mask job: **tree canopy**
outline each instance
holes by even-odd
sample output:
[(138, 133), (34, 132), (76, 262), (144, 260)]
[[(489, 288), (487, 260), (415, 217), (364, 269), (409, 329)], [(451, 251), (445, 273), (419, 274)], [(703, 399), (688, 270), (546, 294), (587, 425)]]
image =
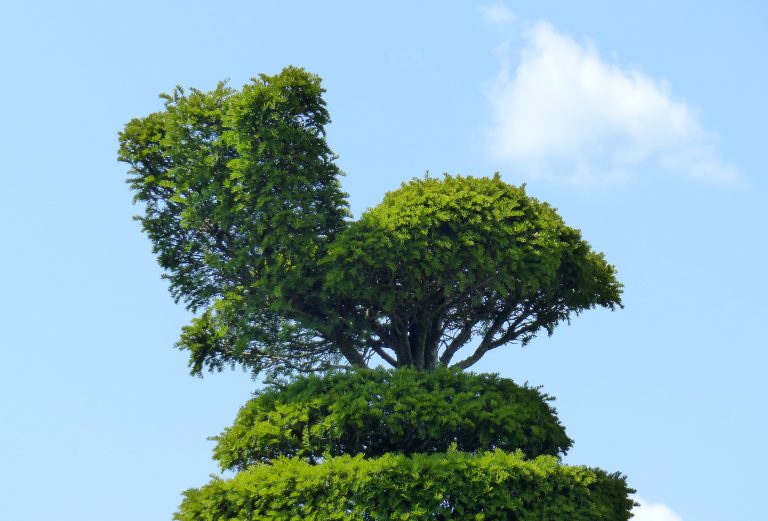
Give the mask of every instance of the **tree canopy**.
[(373, 333), (372, 347), (393, 365), (430, 369), (451, 363), (458, 350), (478, 339), (471, 353), (453, 365), (460, 368), (470, 367), (488, 351), (515, 341), (526, 345), (541, 329), (551, 333), (556, 325), (581, 311), (598, 305), (612, 308), (620, 303), (621, 285), (615, 280), (615, 271), (600, 254), (594, 253), (576, 230), (567, 226), (550, 206), (526, 195), (525, 190), (503, 182), (497, 174), (492, 178), (453, 177), (447, 175), (440, 179), (429, 178), (414, 180), (385, 196), (383, 202), (349, 225), (329, 247), (326, 290), (341, 301), (349, 302), (350, 312), (360, 328)]
[(256, 374), (308, 372), (348, 365), (365, 368), (373, 359), (427, 371), (443, 365), (467, 369), (490, 350), (513, 343), (525, 344), (541, 331), (552, 332), (556, 325), (595, 305), (612, 309), (621, 305), (621, 286), (615, 277), (615, 269), (551, 208), (495, 175), (492, 179), (455, 176), (415, 179), (385, 196), (383, 202), (353, 221), (339, 180), (342, 174), (325, 139), (325, 126), (330, 122), (319, 77), (290, 66), (275, 76), (261, 75), (238, 91), (222, 83), (210, 92), (177, 88), (165, 98), (165, 110), (129, 122), (120, 136), (119, 158), (130, 165), (129, 183), (145, 214), (137, 218), (152, 242), (174, 298), (198, 314), (183, 329), (178, 346), (189, 351), (192, 373), (241, 364)]

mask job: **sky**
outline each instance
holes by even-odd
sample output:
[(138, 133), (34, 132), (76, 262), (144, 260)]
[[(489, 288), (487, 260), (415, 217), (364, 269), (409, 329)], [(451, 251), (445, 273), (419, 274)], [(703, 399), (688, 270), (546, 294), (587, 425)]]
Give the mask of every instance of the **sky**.
[(768, 4), (760, 2), (436, 2), (216, 2), (4, 2), (0, 8), (0, 118), (0, 226), (2, 230), (0, 324), (0, 519), (125, 520), (171, 518), (185, 489), (204, 484), (216, 471), (207, 437), (220, 433), (259, 384), (240, 370), (193, 378), (173, 344), (191, 315), (171, 300), (148, 241), (132, 217), (137, 212), (125, 181), (127, 166), (116, 161), (117, 133), (128, 120), (163, 108), (158, 94), (179, 85), (209, 90), (226, 77), (237, 88), (259, 73), (275, 74), (289, 64), (321, 75), (332, 120), (327, 138), (347, 176), (342, 180), (355, 216), (380, 201), (384, 193), (425, 172), (486, 176), (498, 171), (509, 184), (527, 183), (528, 193), (549, 203), (616, 267), (624, 288), (624, 310), (590, 310), (524, 348), (514, 345), (491, 353), (473, 368), (541, 386), (551, 395), (574, 446), (564, 461), (625, 473), (640, 502), (637, 521), (750, 521), (763, 518), (768, 355), (762, 327), (766, 314), (766, 181)]

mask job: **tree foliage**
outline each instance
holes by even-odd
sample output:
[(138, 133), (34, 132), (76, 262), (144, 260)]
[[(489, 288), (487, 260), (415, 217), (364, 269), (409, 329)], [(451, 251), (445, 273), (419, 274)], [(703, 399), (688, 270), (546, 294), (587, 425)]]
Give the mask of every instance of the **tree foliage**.
[(365, 367), (373, 359), (428, 371), (442, 365), (467, 369), (490, 350), (513, 343), (525, 344), (541, 331), (552, 332), (556, 325), (589, 308), (621, 306), (621, 289), (612, 266), (550, 207), (498, 178), (453, 177), (416, 179), (386, 195), (383, 201), (353, 222), (339, 181), (341, 174), (324, 136), (329, 121), (319, 77), (290, 66), (275, 76), (262, 75), (238, 91), (222, 83), (211, 92), (178, 88), (165, 97), (165, 110), (129, 122), (120, 136), (120, 159), (130, 165), (129, 184), (145, 211), (139, 220), (151, 240), (175, 299), (198, 313), (183, 330), (178, 346), (189, 351), (193, 374), (241, 363), (255, 374), (307, 372), (347, 365)]
[[(339, 360), (341, 347), (333, 342), (332, 326), (318, 321), (326, 304), (315, 297), (322, 282), (316, 262), (325, 255), (328, 243), (345, 226), (348, 215), (346, 196), (340, 189), (340, 172), (325, 139), (325, 126), (330, 120), (323, 98), (319, 78), (291, 66), (275, 76), (262, 75), (237, 92), (222, 82), (211, 92), (178, 88), (164, 97), (166, 110), (130, 121), (120, 135), (119, 159), (131, 165), (129, 181), (137, 202), (144, 203), (145, 215), (138, 217), (170, 282), (171, 294), (194, 311), (203, 310), (183, 332), (178, 346), (189, 350), (192, 370), (198, 374), (206, 365), (213, 370), (241, 361), (254, 372), (328, 367)], [(353, 363), (363, 363), (355, 350), (346, 353)]]
[(393, 365), (432, 369), (439, 365), (450, 365), (456, 353), (474, 339), (479, 339), (470, 354), (453, 365), (460, 368), (468, 368), (490, 350), (517, 341), (525, 346), (541, 329), (551, 333), (557, 324), (584, 310), (598, 305), (610, 308), (620, 304), (621, 286), (615, 279), (615, 271), (600, 254), (593, 252), (577, 230), (568, 227), (550, 206), (526, 195), (524, 189), (504, 183), (497, 174), (492, 178), (453, 177), (446, 175), (441, 179), (427, 178), (412, 181), (385, 196), (383, 202), (346, 228), (329, 247), (327, 288), (334, 297), (347, 302), (358, 327), (373, 333), (372, 347)]
[(517, 385), (511, 380), (488, 374), (477, 375), (443, 368), (430, 372), (402, 368), (395, 371), (382, 369), (349, 371), (299, 378), (284, 386), (271, 386), (260, 391), (240, 411), (234, 424), (217, 437), (214, 456), (223, 470), (243, 470), (254, 464), (273, 462), (282, 457), (297, 457), (313, 462), (344, 454), (377, 457), (393, 451), (407, 454), (446, 452), (451, 445), (457, 450), (474, 453), (499, 449), (507, 451), (520, 450), (528, 459), (543, 455), (558, 456), (565, 453), (572, 443), (548, 402), (550, 398), (534, 388)]
[(298, 458), (282, 458), (271, 464), (254, 465), (230, 479), (216, 479), (199, 489), (189, 489), (175, 519), (181, 521), (311, 520), (387, 521), (391, 520), (518, 521), (564, 520), (575, 521), (625, 521), (630, 518), (633, 501), (627, 497), (631, 492), (622, 476), (587, 467), (562, 465), (554, 456), (540, 456), (532, 460), (525, 459), (521, 453), (508, 453), (500, 450), (475, 454), (451, 450), (445, 453), (404, 455), (390, 453), (378, 458), (343, 456), (329, 458), (320, 465), (313, 465)]
[(431, 372), (401, 367), (395, 370), (350, 370), (297, 377), (286, 383), (274, 382), (260, 392), (242, 408), (234, 424), (218, 437), (214, 455), (223, 469), (237, 472), (229, 479), (214, 478), (201, 488), (188, 490), (176, 516), (177, 521), (276, 520), (306, 519), (311, 520), (534, 520), (549, 519), (625, 521), (631, 517), (631, 490), (622, 475), (589, 467), (563, 465), (559, 457), (572, 445), (542, 392), (494, 375), (476, 375), (455, 369), (439, 368)]

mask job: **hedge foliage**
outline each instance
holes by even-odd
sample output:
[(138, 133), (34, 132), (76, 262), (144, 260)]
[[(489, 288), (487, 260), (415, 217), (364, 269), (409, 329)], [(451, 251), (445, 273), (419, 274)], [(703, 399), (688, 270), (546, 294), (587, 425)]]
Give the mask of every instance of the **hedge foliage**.
[(390, 452), (407, 454), (444, 452), (453, 444), (458, 450), (472, 453), (497, 449), (508, 451), (520, 450), (528, 458), (544, 455), (558, 456), (565, 453), (572, 443), (548, 402), (552, 399), (535, 388), (517, 385), (511, 380), (488, 374), (474, 374), (441, 368), (431, 373), (405, 369), (391, 370), (379, 369), (331, 373), (321, 376), (305, 376), (279, 388), (272, 386), (260, 392), (241, 409), (234, 424), (218, 436), (214, 454), (223, 469), (242, 470), (253, 464), (271, 462), (280, 457), (298, 457), (312, 462), (324, 457), (361, 454), (367, 457), (381, 456)]
[(342, 456), (328, 459), (318, 466), (297, 458), (280, 458), (272, 464), (257, 464), (227, 480), (216, 478), (205, 487), (185, 491), (185, 498), (174, 518), (178, 521), (306, 520), (311, 521), (352, 520), (368, 521), (399, 520), (441, 520), (594, 521), (599, 520), (624, 521), (630, 518), (633, 505), (624, 477), (585, 467), (561, 465), (556, 457), (544, 455), (529, 461), (520, 453), (507, 453), (500, 450), (476, 454), (451, 450), (442, 454), (387, 455), (377, 458)]

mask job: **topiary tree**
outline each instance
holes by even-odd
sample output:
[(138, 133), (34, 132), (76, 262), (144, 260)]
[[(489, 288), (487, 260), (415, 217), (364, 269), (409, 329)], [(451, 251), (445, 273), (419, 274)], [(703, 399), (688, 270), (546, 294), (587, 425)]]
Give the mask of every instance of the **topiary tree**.
[[(329, 121), (319, 77), (290, 66), (275, 76), (261, 75), (238, 91), (221, 82), (212, 92), (177, 88), (165, 98), (165, 110), (129, 122), (120, 134), (119, 159), (130, 165), (129, 184), (145, 213), (137, 218), (152, 242), (173, 296), (197, 314), (183, 330), (177, 346), (189, 352), (192, 374), (239, 364), (272, 382), (242, 408), (234, 424), (219, 435), (214, 455), (223, 469), (238, 472), (232, 479), (217, 478), (202, 488), (188, 491), (176, 518), (181, 521), (333, 519), (366, 520), (403, 519), (501, 520), (582, 519), (627, 520), (632, 506), (625, 478), (596, 469), (563, 465), (559, 459), (572, 445), (543, 392), (496, 376), (462, 373), (491, 350), (514, 343), (522, 344), (589, 308), (621, 306), (621, 287), (613, 267), (550, 207), (500, 179), (451, 176), (411, 180), (353, 222), (339, 180), (342, 174), (324, 137)], [(389, 364), (398, 370), (367, 369), (377, 363)]]

